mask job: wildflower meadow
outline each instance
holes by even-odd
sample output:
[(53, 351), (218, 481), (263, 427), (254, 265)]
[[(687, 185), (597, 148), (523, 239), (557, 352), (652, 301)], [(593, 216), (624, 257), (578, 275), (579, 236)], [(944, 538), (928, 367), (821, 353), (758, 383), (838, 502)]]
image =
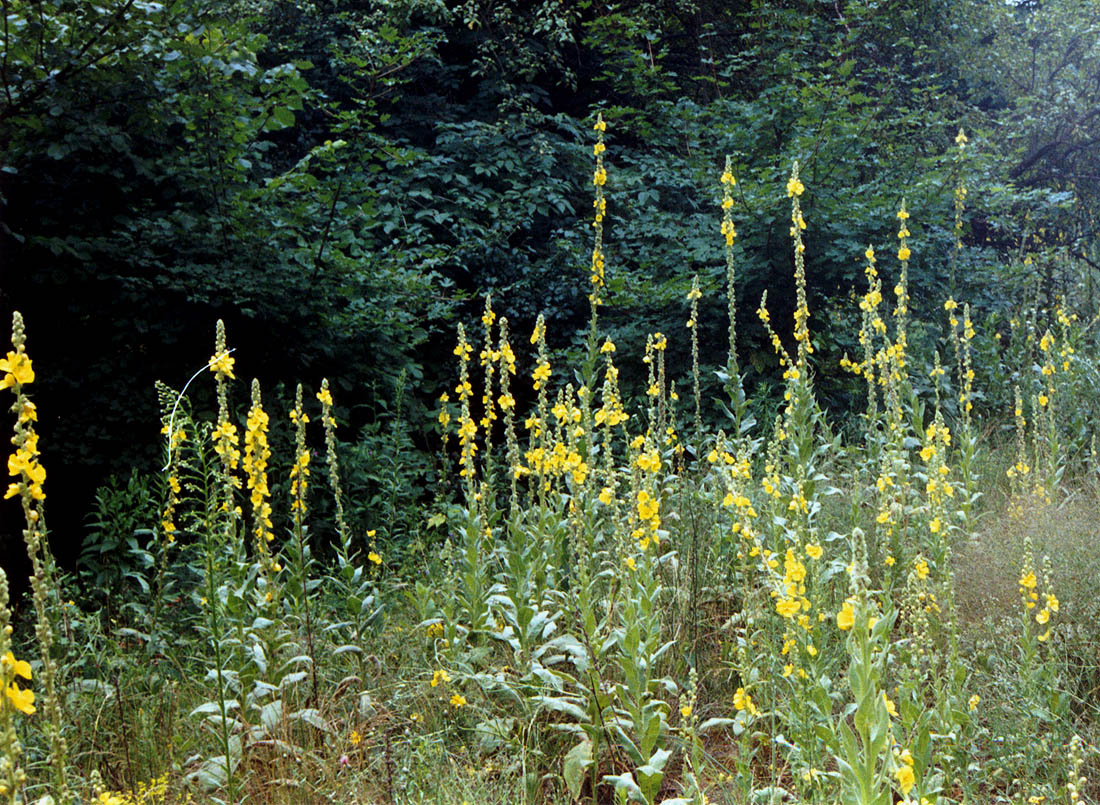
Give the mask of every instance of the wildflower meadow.
[[(584, 134), (592, 161), (589, 263), (575, 278), (586, 285), (588, 321), (570, 349), (552, 349), (554, 318), (540, 316), (530, 332), (509, 327), (506, 294), (479, 296), (480, 315), (456, 321), (445, 347), (452, 371), (427, 415), (436, 483), (412, 504), (401, 502), (411, 454), (406, 398), (421, 380), (403, 375), (383, 428), (371, 442), (374, 497), (361, 498), (354, 444), (343, 438), (339, 378), (304, 377), (294, 390), (269, 390), (239, 372), (245, 354), (222, 321), (211, 322), (212, 344), (183, 344), (197, 372), (175, 385), (157, 384), (161, 421), (131, 423), (159, 435), (160, 467), (100, 490), (80, 570), (65, 570), (52, 556), (46, 514), (55, 506), (34, 397), (44, 372), (35, 359), (35, 332), (50, 325), (14, 313), (11, 346), (0, 363), (0, 389), (12, 434), (6, 499), (20, 506), (31, 587), (22, 606), (0, 572), (0, 803), (541, 803), (961, 805), (1100, 802), (1100, 609), (1097, 604), (1100, 467), (1096, 443), (1097, 311), (1071, 296), (1044, 306), (1036, 294), (1000, 319), (947, 292), (919, 319), (910, 308), (911, 261), (923, 250), (917, 210), (903, 201), (887, 213), (890, 238), (853, 252), (847, 333), (826, 335), (851, 351), (823, 358), (818, 344), (833, 321), (811, 307), (806, 282), (815, 257), (811, 178), (797, 164), (760, 192), (782, 199), (790, 284), (752, 300), (739, 294), (740, 183), (735, 159), (710, 176), (708, 235), (725, 255), (722, 283), (696, 275), (677, 292), (678, 326), (644, 334), (629, 354), (603, 326), (617, 267), (609, 255), (613, 129), (597, 114)], [(775, 388), (747, 388), (744, 311), (779, 369)], [(963, 172), (947, 193), (957, 262), (970, 197)], [(822, 376), (846, 377), (853, 392), (844, 416), (820, 402)], [(724, 338), (701, 337), (703, 308), (725, 315)], [(946, 147), (961, 162), (970, 143), (962, 129)]]

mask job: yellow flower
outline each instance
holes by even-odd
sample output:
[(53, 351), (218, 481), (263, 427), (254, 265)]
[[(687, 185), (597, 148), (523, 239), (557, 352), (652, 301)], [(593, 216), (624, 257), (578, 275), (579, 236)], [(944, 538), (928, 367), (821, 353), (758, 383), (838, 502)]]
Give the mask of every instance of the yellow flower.
[(216, 374), (221, 375), (230, 379), (236, 379), (233, 373), (235, 359), (227, 352), (218, 355), (212, 356), (209, 362), (210, 370)]
[(449, 674), (443, 669), (438, 669), (433, 673), (433, 677), (430, 684), (433, 688), (450, 681)]
[(898, 785), (903, 794), (907, 796), (909, 792), (915, 786), (915, 776), (912, 765), (903, 764), (895, 771), (895, 775), (898, 781)]
[(801, 610), (801, 604), (797, 599), (786, 598), (776, 602), (776, 611), (782, 616), (786, 618), (791, 618)]
[(349, 738), (350, 743), (354, 746), (358, 746), (361, 742), (362, 738), (360, 734), (357, 730), (353, 730)]
[(458, 709), (466, 705), (467, 701), (465, 697), (457, 693), (452, 695), (450, 699), (450, 703), (453, 708)]
[(922, 558), (918, 558), (914, 564), (915, 571), (919, 579), (923, 580), (927, 578), (930, 572), (927, 562)]
[(381, 557), (378, 553), (374, 551), (370, 551), (367, 557), (369, 561), (377, 565), (381, 565), (382, 561)]
[(328, 388), (322, 388), (316, 395), (317, 399), (325, 406), (333, 406), (333, 399)]
[(757, 710), (749, 694), (742, 688), (738, 688), (734, 697), (734, 705), (736, 710), (741, 711), (745, 711), (756, 716)]
[(24, 661), (16, 660), (13, 654), (9, 651), (0, 661), (0, 664), (7, 668), (12, 668), (15, 676), (20, 676), (27, 680), (31, 680), (32, 676), (31, 667), (28, 662)]
[(681, 716), (688, 719), (691, 715), (693, 710), (692, 706), (689, 704), (681, 707), (680, 710)]
[(976, 710), (980, 701), (980, 697), (976, 694), (970, 697), (968, 701), (968, 706), (970, 711)]
[(786, 187), (789, 198), (790, 197), (800, 196), (804, 191), (804, 185), (797, 177), (791, 177), (788, 182)]
[(897, 718), (898, 714), (895, 703), (886, 695), (885, 691), (882, 692), (884, 703), (888, 712), (892, 717)]
[(843, 631), (851, 629), (854, 624), (854, 612), (851, 601), (846, 601), (842, 608), (837, 614), (836, 618), (838, 628)]
[(34, 705), (34, 692), (30, 690), (22, 690), (18, 687), (17, 683), (13, 681), (5, 691), (6, 696), (11, 702), (15, 708), (27, 715), (31, 715), (35, 713), (36, 709)]
[(0, 379), (0, 391), (13, 386), (32, 383), (35, 376), (31, 361), (25, 353), (8, 351), (5, 359), (0, 359), (0, 370), (6, 374)]
[(822, 556), (823, 550), (819, 545), (811, 543), (806, 546), (805, 549), (806, 553), (810, 558), (817, 559)]
[(908, 247), (903, 245), (899, 248), (898, 255), (898, 259), (904, 261), (908, 260), (910, 258), (911, 252)]

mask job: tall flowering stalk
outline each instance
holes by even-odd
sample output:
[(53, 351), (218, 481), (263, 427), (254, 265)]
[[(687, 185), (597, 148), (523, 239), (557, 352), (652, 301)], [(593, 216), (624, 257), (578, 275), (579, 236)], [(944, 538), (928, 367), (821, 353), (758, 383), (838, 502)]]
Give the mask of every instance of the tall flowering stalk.
[(796, 288), (796, 308), (794, 318), (794, 337), (797, 344), (796, 366), (802, 373), (808, 370), (808, 356), (814, 352), (809, 336), (808, 323), (810, 315), (806, 295), (805, 260), (804, 256), (806, 247), (803, 241), (802, 232), (806, 230), (806, 224), (800, 206), (800, 197), (805, 188), (798, 175), (798, 163), (795, 161), (787, 187), (788, 196), (791, 200), (791, 224), (790, 233), (794, 243), (795, 278)]
[(879, 338), (885, 338), (887, 328), (878, 310), (882, 302), (882, 283), (876, 267), (876, 255), (872, 245), (868, 245), (864, 255), (867, 262), (863, 270), (869, 286), (859, 301), (861, 320), (859, 341), (862, 352), (862, 361), (852, 362), (846, 352), (839, 365), (845, 370), (864, 377), (867, 388), (867, 403), (865, 415), (866, 431), (866, 444), (873, 457), (877, 456), (879, 442), (876, 437), (878, 432), (878, 381), (883, 380), (877, 369), (875, 345)]
[(954, 192), (954, 222), (955, 248), (952, 254), (950, 282), (950, 289), (953, 294), (956, 286), (958, 256), (962, 248), (963, 212), (964, 214), (967, 189), (962, 178), (962, 169), (964, 164), (965, 150), (968, 139), (961, 127), (955, 139), (957, 149), (954, 159), (956, 171), (958, 175), (957, 182)]
[(325, 433), (327, 466), (330, 485), (333, 494), (335, 506), (336, 523), (342, 547), (350, 553), (351, 535), (346, 520), (343, 502), (343, 493), (340, 477), (336, 438), (336, 420), (332, 413), (334, 403), (327, 378), (325, 378), (316, 397), (322, 405), (322, 421)]
[[(593, 226), (595, 230), (595, 239), (590, 264), (590, 279), (591, 289), (589, 294), (590, 310), (590, 319), (588, 343), (589, 349), (588, 359), (593, 371), (596, 356), (598, 309), (602, 302), (602, 294), (605, 287), (605, 261), (603, 249), (604, 220), (606, 213), (607, 202), (604, 193), (607, 177), (603, 155), (606, 150), (604, 139), (607, 126), (600, 113), (593, 128), (597, 133), (597, 141), (593, 148), (596, 166), (593, 176), (595, 195), (593, 205), (595, 212)], [(585, 377), (586, 386), (591, 387), (591, 378)]]
[(899, 245), (897, 256), (901, 264), (901, 269), (899, 281), (895, 288), (895, 294), (897, 298), (894, 314), (896, 320), (896, 330), (895, 341), (901, 353), (903, 357), (907, 346), (907, 326), (909, 313), (908, 304), (909, 300), (908, 291), (908, 263), (912, 253), (908, 245), (908, 239), (910, 235), (907, 224), (910, 215), (906, 208), (906, 203), (904, 199), (896, 216), (900, 222), (898, 234)]
[(312, 562), (306, 539), (306, 517), (308, 509), (308, 486), (310, 474), (310, 454), (306, 439), (306, 427), (310, 420), (303, 407), (303, 388), (299, 383), (296, 388), (295, 405), (289, 416), (295, 433), (295, 458), (289, 474), (290, 484), (289, 494), (294, 546), (288, 566), (288, 572), (293, 588), (292, 602), (303, 621), (307, 651), (311, 659), (311, 671), (314, 696), (316, 696), (318, 685), (317, 680), (312, 618), (309, 590), (309, 572)]
[(469, 376), (469, 363), (472, 347), (467, 340), (464, 326), (460, 323), (458, 327), (458, 343), (452, 353), (459, 359), (460, 369), (460, 379), (455, 391), (459, 401), (461, 411), (458, 430), (458, 437), (460, 449), (459, 474), (465, 481), (468, 501), (472, 504), (475, 497), (475, 485), (476, 465), (475, 467), (477, 425), (472, 418), (470, 407), (470, 401), (473, 392)]
[(494, 384), (493, 379), (500, 357), (499, 353), (493, 346), (493, 326), (497, 316), (492, 307), (492, 294), (487, 294), (485, 302), (485, 307), (481, 319), (484, 330), (484, 345), (479, 355), (480, 363), (483, 369), (485, 378), (482, 399), (483, 414), (480, 423), (485, 435), (484, 442), (484, 455), (485, 475), (487, 479), (492, 473), (491, 467), (492, 435), (493, 422), (497, 420), (496, 406), (497, 402), (493, 395)]
[(303, 408), (303, 392), (302, 385), (298, 384), (295, 397), (295, 406), (289, 414), (295, 433), (295, 460), (290, 472), (290, 505), (294, 530), (296, 538), (303, 532), (308, 506), (308, 487), (310, 455), (306, 440), (306, 426), (310, 420)]
[[(236, 471), (240, 463), (239, 437), (236, 426), (230, 420), (228, 398), (228, 382), (234, 379), (234, 359), (227, 348), (224, 321), (218, 320), (216, 324), (215, 353), (208, 363), (210, 371), (214, 373), (218, 403), (218, 419), (211, 435), (215, 452), (218, 456), (222, 488), (216, 516), (222, 521), (220, 541), (214, 521), (204, 531), (206, 563), (206, 594), (203, 599), (204, 613), (213, 653), (216, 715), (216, 734), (221, 752), (220, 763), (228, 799), (235, 802), (238, 795), (240, 780), (233, 757), (233, 720), (231, 714), (233, 705), (229, 680), (234, 672), (228, 666), (237, 646), (243, 645), (243, 622), (239, 620), (234, 625), (228, 600), (232, 592), (228, 590), (224, 600), (220, 589), (226, 558), (224, 551), (227, 547), (232, 560), (231, 567), (239, 573), (243, 570), (243, 546), (238, 538), (237, 525), (241, 512), (235, 504), (235, 491), (242, 483)], [(235, 642), (229, 635), (235, 626), (237, 632)]]
[(271, 454), (267, 439), (269, 415), (263, 410), (259, 382), (253, 379), (251, 390), (252, 405), (249, 411), (246, 424), (244, 453), (242, 467), (246, 476), (246, 485), (249, 492), (252, 511), (252, 530), (255, 556), (259, 569), (264, 603), (273, 601), (272, 574), (278, 570), (278, 565), (272, 557), (269, 545), (273, 540), (272, 510), (267, 475), (267, 465)]
[(795, 356), (789, 353), (772, 327), (764, 293), (757, 313), (768, 333), (784, 370), (786, 408), (777, 423), (773, 440), (784, 443), (789, 481), (787, 509), (792, 520), (789, 527), (798, 547), (813, 539), (808, 526), (817, 506), (813, 499), (815, 486), (811, 479), (814, 473), (815, 453), (814, 437), (817, 415), (809, 372), (809, 357), (813, 352), (808, 325), (810, 314), (807, 301), (803, 233), (807, 227), (800, 205), (800, 197), (806, 188), (799, 178), (797, 161), (785, 188), (791, 201), (791, 224), (789, 232), (793, 242), (796, 307), (794, 317)]
[(234, 369), (235, 360), (226, 348), (226, 336), (224, 322), (219, 319), (216, 324), (215, 354), (209, 361), (210, 370), (215, 376), (218, 411), (217, 423), (211, 435), (215, 451), (220, 460), (223, 489), (221, 511), (224, 516), (226, 543), (232, 546), (236, 555), (240, 558), (240, 548), (236, 539), (236, 524), (240, 512), (234, 501), (234, 490), (240, 488), (241, 480), (236, 474), (240, 462), (239, 437), (236, 426), (230, 419), (228, 399), (229, 381), (235, 380)]
[[(733, 245), (737, 234), (731, 212), (733, 205), (732, 189), (737, 183), (732, 171), (732, 158), (728, 154), (725, 159), (725, 166), (720, 178), (722, 189), (722, 199), (721, 206), (723, 213), (720, 231), (724, 239), (726, 263), (728, 322), (728, 338), (729, 342), (726, 371), (729, 394), (735, 405), (743, 401), (744, 395), (740, 375), (736, 344), (736, 308), (735, 263)], [(740, 409), (734, 413), (740, 415)]]
[(510, 487), (510, 512), (518, 512), (518, 480), (516, 468), (520, 466), (520, 457), (515, 425), (515, 400), (511, 392), (511, 379), (516, 373), (516, 357), (509, 340), (508, 320), (502, 316), (499, 322), (499, 341), (497, 353), (500, 366), (500, 395), (497, 402), (504, 416), (505, 439)]
[(7, 805), (16, 805), (18, 793), (25, 781), (25, 775), (20, 765), (22, 750), (15, 728), (16, 710), (30, 716), (35, 712), (33, 691), (21, 689), (17, 677), (27, 680), (31, 679), (31, 670), (28, 663), (16, 660), (11, 652), (10, 638), (11, 632), (7, 576), (0, 566), (0, 803)]
[(48, 606), (59, 599), (55, 565), (47, 542), (44, 509), (46, 472), (39, 461), (38, 436), (33, 425), (37, 420), (37, 410), (24, 389), (36, 379), (32, 363), (25, 349), (25, 329), (21, 314), (17, 310), (13, 315), (12, 344), (14, 348), (0, 362), (0, 390), (11, 388), (16, 398), (10, 409), (17, 416), (12, 443), (16, 450), (8, 458), (8, 474), (16, 479), (8, 485), (4, 498), (20, 497), (25, 523), (23, 535), (32, 570), (31, 583), (36, 619), (35, 633), (39, 645), (45, 690), (42, 706), (47, 722), (47, 732), (56, 798), (64, 805), (73, 800), (66, 780), (67, 744), (62, 732), (61, 701), (57, 692), (58, 665), (52, 655), (54, 634)]
[(702, 294), (699, 286), (698, 273), (693, 278), (692, 287), (687, 296), (690, 306), (690, 316), (686, 324), (691, 334), (692, 368), (694, 402), (695, 406), (694, 415), (695, 437), (697, 455), (701, 447), (702, 431), (698, 335), (699, 303)]

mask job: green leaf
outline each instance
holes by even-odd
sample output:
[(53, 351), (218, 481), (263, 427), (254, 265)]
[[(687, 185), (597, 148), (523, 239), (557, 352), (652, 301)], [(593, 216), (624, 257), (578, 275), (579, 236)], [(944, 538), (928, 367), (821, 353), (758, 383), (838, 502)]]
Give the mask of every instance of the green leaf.
[(563, 764), (563, 775), (568, 788), (573, 798), (578, 800), (580, 793), (586, 771), (593, 763), (592, 750), (592, 745), (589, 740), (585, 739), (576, 745), (566, 754)]

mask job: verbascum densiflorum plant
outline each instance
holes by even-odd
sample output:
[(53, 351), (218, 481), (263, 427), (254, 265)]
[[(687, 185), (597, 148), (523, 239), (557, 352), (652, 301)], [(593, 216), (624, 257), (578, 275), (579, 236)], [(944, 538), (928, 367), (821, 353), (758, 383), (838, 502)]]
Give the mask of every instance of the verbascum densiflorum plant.
[(269, 417), (262, 407), (260, 387), (257, 380), (253, 380), (251, 391), (252, 404), (247, 417), (242, 465), (252, 510), (252, 532), (254, 540), (255, 561), (259, 564), (261, 587), (266, 588), (259, 590), (265, 602), (273, 602), (272, 577), (280, 569), (278, 563), (273, 557), (270, 545), (274, 538), (270, 489), (268, 485), (267, 468), (271, 453), (267, 439)]
[(900, 350), (901, 369), (905, 367), (904, 358), (907, 347), (907, 327), (909, 315), (908, 269), (911, 251), (907, 242), (910, 235), (907, 223), (910, 216), (904, 199), (896, 216), (900, 222), (897, 236), (899, 243), (897, 255), (901, 267), (899, 280), (894, 290), (896, 298), (894, 314), (896, 321), (896, 332), (895, 341), (898, 345)]
[(295, 441), (295, 458), (289, 474), (290, 486), (289, 492), (293, 529), (296, 535), (304, 528), (308, 510), (308, 495), (310, 472), (310, 453), (306, 439), (306, 427), (310, 420), (303, 407), (303, 390), (301, 384), (298, 384), (295, 397), (295, 405), (288, 416), (294, 429)]
[(16, 722), (18, 718), (30, 716), (35, 713), (34, 692), (26, 686), (33, 676), (29, 663), (16, 659), (12, 653), (10, 640), (11, 632), (7, 576), (0, 566), (0, 804), (15, 805), (26, 777), (21, 767), (22, 748), (16, 730)]
[(845, 370), (864, 377), (867, 385), (867, 405), (865, 419), (869, 448), (875, 448), (875, 441), (872, 437), (877, 425), (878, 403), (878, 389), (876, 381), (875, 340), (886, 335), (886, 325), (878, 311), (882, 301), (882, 283), (876, 267), (876, 258), (873, 246), (869, 245), (865, 252), (866, 263), (864, 271), (868, 284), (868, 288), (859, 301), (861, 320), (859, 340), (863, 355), (862, 361), (853, 362), (846, 352), (840, 362), (840, 367)]
[(954, 229), (955, 246), (951, 260), (950, 289), (953, 294), (956, 287), (958, 264), (958, 258), (963, 246), (962, 238), (964, 225), (963, 215), (966, 207), (967, 189), (963, 175), (965, 167), (965, 150), (969, 140), (961, 127), (955, 138), (956, 149), (954, 157), (954, 171), (956, 175), (956, 183), (953, 194), (954, 210)]
[(686, 297), (690, 306), (690, 313), (686, 325), (690, 333), (692, 361), (693, 394), (695, 406), (694, 415), (695, 435), (695, 447), (697, 455), (701, 448), (702, 430), (698, 331), (699, 309), (699, 301), (702, 295), (699, 285), (699, 278), (697, 273), (693, 278), (692, 287)]
[(484, 344), (479, 355), (479, 362), (483, 372), (484, 380), (481, 397), (482, 413), (480, 424), (484, 435), (484, 462), (486, 479), (491, 479), (493, 474), (492, 467), (492, 440), (493, 424), (498, 418), (496, 407), (498, 402), (494, 395), (494, 378), (501, 355), (494, 345), (493, 327), (498, 317), (492, 307), (492, 295), (488, 294), (485, 300), (485, 307), (481, 319), (484, 331)]
[(467, 340), (464, 326), (460, 323), (458, 327), (458, 342), (452, 353), (459, 359), (459, 382), (454, 391), (459, 401), (461, 412), (458, 425), (458, 438), (460, 451), (459, 464), (459, 476), (464, 479), (468, 503), (472, 503), (475, 493), (475, 479), (476, 473), (475, 458), (478, 448), (476, 440), (477, 432), (477, 424), (472, 417), (470, 403), (473, 393), (469, 372), (469, 363), (473, 348)]
[(340, 473), (336, 434), (337, 424), (333, 411), (334, 402), (329, 385), (328, 379), (324, 378), (316, 396), (322, 407), (322, 423), (325, 435), (326, 447), (326, 463), (330, 487), (334, 499), (336, 524), (341, 544), (350, 553), (352, 536), (346, 520), (344, 504), (344, 496)]
[(836, 614), (836, 628), (846, 633), (846, 647), (850, 659), (847, 682), (855, 706), (850, 717), (842, 715), (832, 728), (833, 758), (841, 773), (840, 801), (844, 805), (893, 805), (897, 793), (903, 802), (914, 805), (938, 783), (938, 776), (930, 775), (936, 782), (923, 780), (926, 771), (903, 743), (905, 736), (896, 722), (897, 708), (887, 695), (884, 684), (890, 650), (890, 635), (897, 613), (887, 597), (885, 611), (867, 586), (866, 565), (862, 555), (862, 533), (853, 533), (853, 560), (850, 566), (851, 594)]
[[(604, 165), (604, 154), (606, 150), (605, 137), (607, 125), (600, 113), (593, 128), (597, 133), (597, 141), (593, 147), (593, 154), (596, 160), (596, 165), (593, 175), (593, 185), (595, 190), (593, 227), (595, 231), (595, 238), (590, 263), (590, 289), (589, 358), (594, 364), (594, 356), (598, 335), (598, 308), (603, 302), (603, 296), (606, 284), (606, 271), (603, 247), (604, 223), (607, 207), (607, 201), (604, 190), (607, 180), (607, 172)], [(585, 381), (587, 385), (592, 386), (592, 379), (586, 376)]]
[(179, 478), (180, 450), (188, 436), (186, 429), (174, 422), (165, 421), (161, 431), (166, 438), (167, 461), (164, 468), (165, 486), (165, 500), (161, 515), (161, 532), (164, 550), (175, 542), (177, 530), (176, 513), (180, 503), (182, 490)]
[(720, 232), (723, 238), (726, 269), (727, 310), (728, 322), (728, 343), (727, 361), (725, 369), (727, 392), (732, 405), (731, 412), (734, 416), (734, 436), (741, 436), (741, 421), (744, 415), (745, 399), (737, 353), (736, 324), (737, 305), (734, 243), (737, 233), (732, 214), (734, 203), (732, 192), (737, 183), (732, 168), (732, 158), (727, 154), (723, 172), (720, 177), (722, 218)]
[(1006, 471), (1006, 476), (1010, 479), (1014, 495), (1010, 512), (1017, 517), (1023, 516), (1025, 510), (1025, 499), (1033, 488), (1030, 479), (1032, 469), (1027, 440), (1028, 421), (1025, 415), (1023, 396), (1018, 384), (1014, 389), (1014, 411), (1016, 460)]
[(301, 624), (307, 655), (312, 659), (310, 663), (315, 695), (317, 688), (312, 599), (310, 593), (310, 579), (313, 561), (307, 535), (308, 496), (310, 473), (310, 454), (306, 437), (306, 427), (310, 420), (303, 406), (303, 387), (298, 383), (295, 395), (295, 405), (288, 415), (294, 431), (295, 452), (289, 475), (289, 504), (293, 542), (288, 553), (287, 590), (293, 612)]
[(41, 704), (46, 720), (45, 730), (48, 740), (55, 799), (65, 805), (73, 800), (67, 777), (67, 743), (62, 731), (63, 718), (59, 688), (59, 666), (53, 654), (54, 630), (50, 610), (57, 611), (60, 598), (56, 567), (48, 544), (44, 510), (46, 470), (41, 463), (36, 429), (37, 411), (25, 388), (35, 381), (33, 365), (25, 347), (26, 337), (22, 315), (17, 311), (13, 314), (12, 349), (0, 362), (0, 391), (10, 388), (16, 397), (9, 410), (17, 416), (12, 441), (14, 452), (7, 457), (8, 474), (15, 479), (10, 482), (4, 498), (19, 497), (24, 517), (24, 540), (32, 571), (31, 586), (36, 620), (35, 629), (43, 671), (44, 693)]
[(216, 324), (215, 354), (211, 358), (208, 365), (215, 377), (218, 412), (216, 425), (211, 435), (215, 451), (221, 460), (223, 490), (222, 511), (225, 515), (228, 539), (235, 539), (235, 525), (240, 513), (234, 502), (234, 489), (241, 488), (241, 479), (236, 474), (240, 461), (239, 436), (236, 425), (231, 421), (228, 396), (229, 381), (235, 380), (234, 368), (235, 360), (226, 347), (226, 335), (224, 323), (219, 319)]
[(504, 434), (510, 494), (509, 499), (509, 510), (514, 513), (519, 507), (518, 480), (515, 471), (520, 462), (520, 453), (516, 427), (516, 401), (511, 389), (511, 384), (517, 373), (516, 364), (516, 356), (511, 344), (509, 330), (509, 323), (507, 317), (501, 317), (499, 324), (499, 339), (496, 353), (498, 357), (500, 377), (500, 394), (497, 400), (497, 404), (502, 412), (504, 420)]

